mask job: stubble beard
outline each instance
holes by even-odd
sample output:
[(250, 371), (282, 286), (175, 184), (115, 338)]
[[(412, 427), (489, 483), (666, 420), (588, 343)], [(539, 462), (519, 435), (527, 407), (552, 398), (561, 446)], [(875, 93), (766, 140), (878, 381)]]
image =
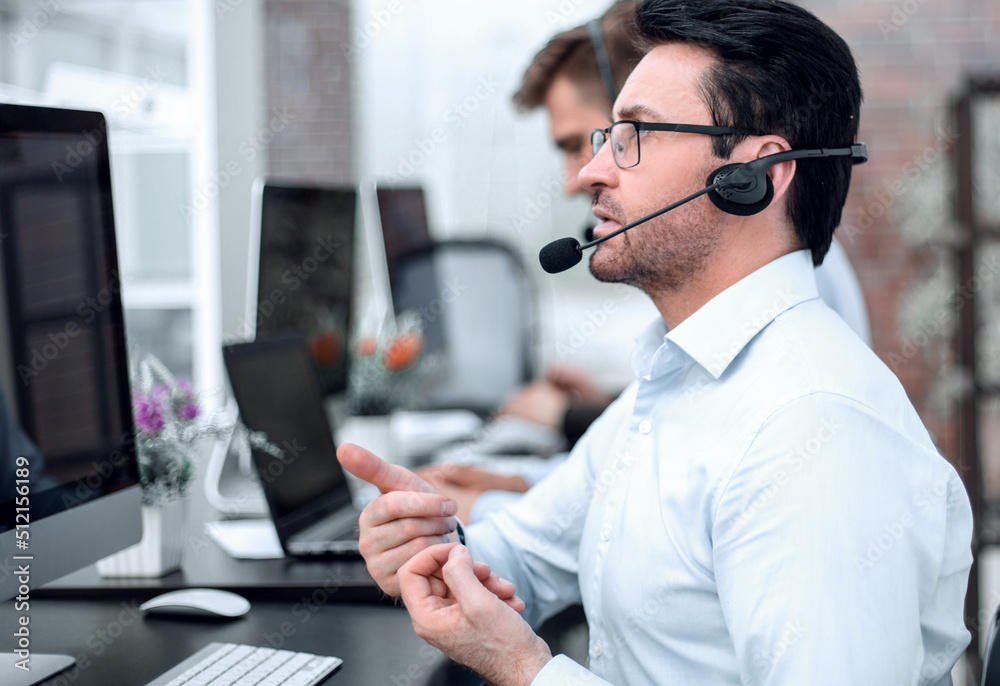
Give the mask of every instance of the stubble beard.
[[(593, 276), (602, 282), (627, 284), (637, 287), (652, 296), (680, 291), (701, 273), (718, 246), (722, 229), (720, 216), (705, 198), (699, 198), (691, 202), (621, 234), (618, 246), (602, 245), (590, 257), (590, 270)], [(594, 204), (599, 204), (623, 225), (655, 211), (660, 207), (643, 208), (632, 217), (626, 217), (623, 208), (611, 198), (601, 198), (600, 190), (595, 197)]]

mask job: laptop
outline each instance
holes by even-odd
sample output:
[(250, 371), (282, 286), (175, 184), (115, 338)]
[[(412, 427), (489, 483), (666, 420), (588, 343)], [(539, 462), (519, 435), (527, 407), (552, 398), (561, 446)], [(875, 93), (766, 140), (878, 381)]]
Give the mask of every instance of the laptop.
[(357, 526), (359, 512), (354, 506), (346, 475), (336, 458), (336, 446), (332, 427), (324, 406), (317, 374), (305, 338), (297, 334), (286, 334), (223, 346), (223, 358), (243, 423), (252, 431), (263, 432), (271, 443), (281, 449), (283, 456), (277, 457), (261, 450), (253, 449), (253, 461), (283, 550), (288, 556), (358, 555)]

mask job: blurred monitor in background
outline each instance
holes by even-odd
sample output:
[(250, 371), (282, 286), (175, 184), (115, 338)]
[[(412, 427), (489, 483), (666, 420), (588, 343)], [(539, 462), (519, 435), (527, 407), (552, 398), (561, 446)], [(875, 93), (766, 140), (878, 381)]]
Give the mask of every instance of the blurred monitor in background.
[(377, 202), (382, 235), (385, 247), (386, 258), (391, 284), (393, 279), (395, 265), (399, 256), (404, 253), (424, 248), (431, 244), (424, 192), (421, 187), (382, 187), (376, 189)]
[[(390, 187), (380, 186), (375, 189), (382, 237), (384, 245), (393, 309), (397, 316), (407, 311), (426, 312), (430, 304), (441, 297), (441, 285), (437, 271), (432, 261), (422, 261), (419, 267), (407, 271), (406, 279), (401, 278), (401, 262), (406, 261), (406, 256), (429, 250), (432, 246), (423, 187)], [(447, 314), (442, 312), (432, 317), (421, 317), (425, 351), (431, 354), (444, 354), (446, 346), (443, 317)]]
[(248, 322), (254, 322), (257, 336), (293, 331), (303, 334), (307, 339), (319, 373), (323, 392), (328, 395), (346, 392), (349, 365), (348, 338), (352, 314), (357, 193), (354, 188), (317, 186), (267, 180), (258, 182), (255, 192), (254, 216), (251, 228), (251, 263), (257, 270), (250, 269)]

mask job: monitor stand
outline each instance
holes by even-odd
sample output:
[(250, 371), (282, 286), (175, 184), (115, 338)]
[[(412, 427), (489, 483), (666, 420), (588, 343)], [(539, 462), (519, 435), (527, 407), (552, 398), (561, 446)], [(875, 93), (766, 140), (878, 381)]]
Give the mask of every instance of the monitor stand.
[[(269, 517), (270, 512), (252, 464), (250, 447), (245, 439), (239, 441), (234, 434), (227, 438), (219, 437), (212, 440), (212, 449), (205, 472), (204, 485), (206, 498), (212, 507), (224, 515), (242, 518)], [(221, 413), (223, 426), (232, 426), (237, 422), (238, 412), (234, 401), (230, 401)]]
[(76, 662), (74, 658), (67, 655), (49, 654), (36, 654), (32, 653), (28, 661), (28, 671), (16, 666), (20, 659), (16, 654), (5, 654), (0, 657), (0, 682), (6, 686), (33, 686), (71, 667), (75, 666)]

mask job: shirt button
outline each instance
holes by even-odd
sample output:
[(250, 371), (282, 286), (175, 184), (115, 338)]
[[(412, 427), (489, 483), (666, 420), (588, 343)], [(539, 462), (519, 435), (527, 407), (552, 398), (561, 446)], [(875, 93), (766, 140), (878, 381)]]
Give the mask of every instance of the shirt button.
[(594, 657), (600, 657), (603, 653), (603, 647), (601, 641), (597, 640), (592, 643), (590, 649), (590, 654)]
[(652, 422), (648, 419), (644, 419), (639, 423), (638, 428), (640, 433), (645, 434), (649, 434), (652, 429)]
[(612, 531), (611, 528), (606, 526), (601, 529), (600, 534), (602, 540), (606, 542), (609, 541), (612, 535)]

